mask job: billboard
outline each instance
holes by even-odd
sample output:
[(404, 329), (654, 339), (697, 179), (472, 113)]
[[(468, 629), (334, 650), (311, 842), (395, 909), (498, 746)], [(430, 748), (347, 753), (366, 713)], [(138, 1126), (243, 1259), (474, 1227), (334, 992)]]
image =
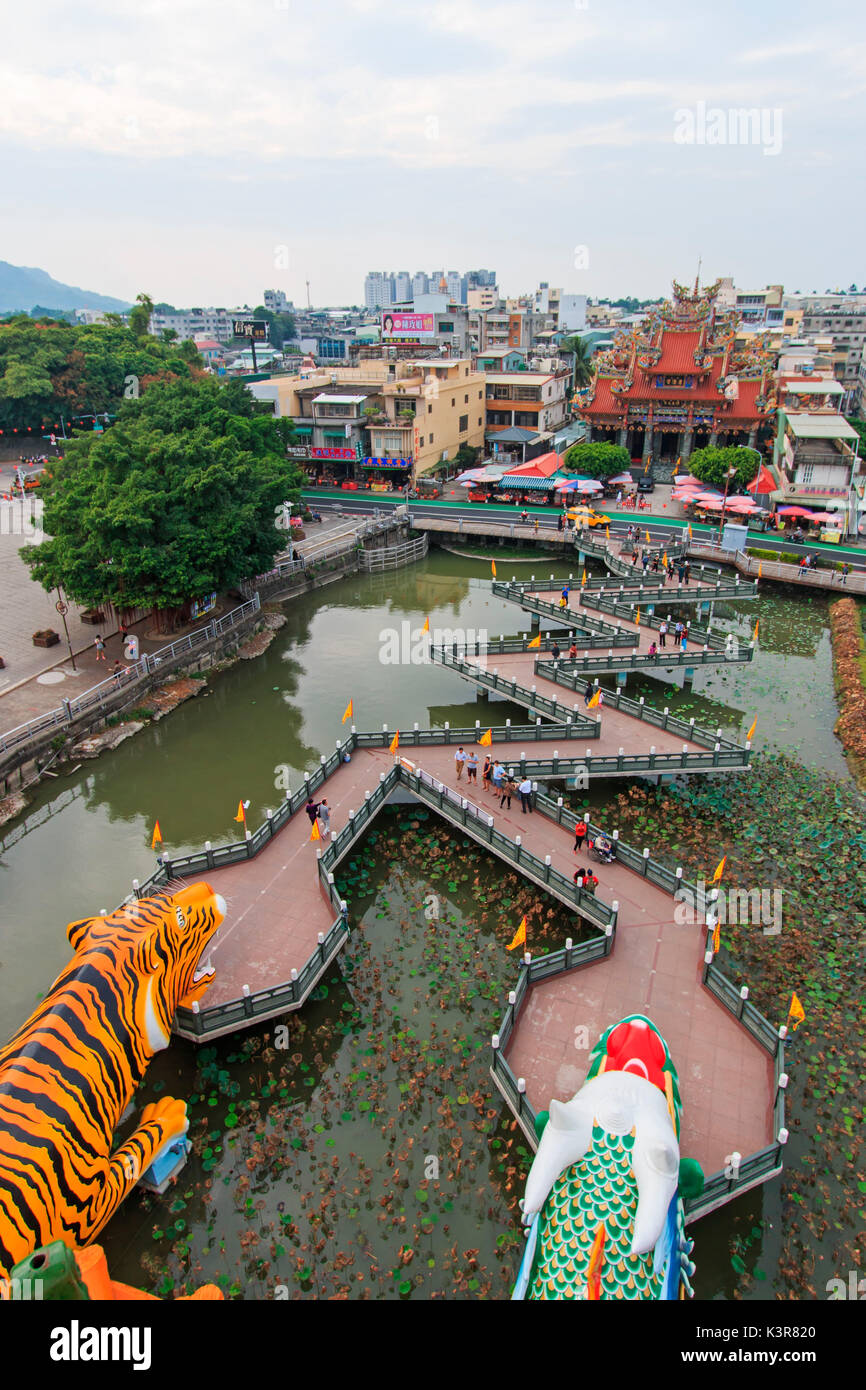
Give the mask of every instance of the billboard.
[(267, 323), (263, 320), (233, 320), (233, 336), (255, 341), (267, 341)]
[(409, 338), (415, 341), (432, 338), (435, 334), (435, 316), (431, 314), (419, 314), (382, 311), (382, 339), (387, 340)]

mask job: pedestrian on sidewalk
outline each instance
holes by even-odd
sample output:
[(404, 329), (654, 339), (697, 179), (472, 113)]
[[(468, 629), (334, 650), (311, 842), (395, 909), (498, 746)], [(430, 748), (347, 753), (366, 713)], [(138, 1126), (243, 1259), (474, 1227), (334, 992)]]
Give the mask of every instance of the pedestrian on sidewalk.
[(650, 644), (648, 654), (650, 657), (654, 657), (658, 655), (658, 647), (655, 641), (652, 641)]
[(326, 799), (324, 797), (318, 807), (318, 819), (320, 823), (322, 834), (326, 837), (330, 835), (330, 823), (331, 809)]
[(105, 643), (100, 634), (95, 634), (94, 644), (96, 652), (96, 661), (106, 661), (105, 652)]
[(687, 653), (687, 636), (685, 630), (684, 630), (681, 637), (680, 648), (682, 653)]
[(490, 788), (490, 782), (492, 767), (492, 763), (490, 757), (486, 757), (482, 769), (482, 787), (485, 792), (488, 792)]
[(118, 632), (122, 646), (125, 646), (126, 641), (128, 634), (128, 629), (126, 624), (122, 621), (120, 621), (118, 627)]
[(496, 792), (500, 794), (507, 778), (504, 767), (501, 762), (497, 759), (494, 763), (491, 774), (491, 781)]
[(317, 820), (319, 811), (319, 805), (310, 797), (304, 808), (307, 815), (310, 821), (311, 826), (314, 826)]
[(668, 624), (666, 620), (664, 620), (660, 623), (659, 630), (659, 644), (662, 648), (666, 647), (666, 638), (668, 631)]
[(617, 507), (620, 507), (622, 503), (623, 497), (622, 489), (620, 488), (617, 493), (616, 498), (616, 503)]
[(583, 888), (586, 876), (589, 873), (588, 869), (581, 865), (575, 872), (573, 876), (574, 883), (578, 889), (582, 890)]
[(594, 895), (596, 887), (598, 886), (599, 880), (597, 876), (591, 870), (587, 870), (586, 874), (583, 881), (583, 890)]
[(556, 641), (554, 640), (551, 652), (552, 659), (555, 661), (558, 661), (561, 655), (561, 650), (558, 645)]
[(684, 631), (684, 627), (682, 622), (678, 620), (675, 625), (675, 639), (677, 644), (679, 644), (681, 640)]
[(643, 571), (644, 577), (646, 574), (647, 568), (649, 561), (649, 557), (647, 551), (644, 549), (641, 555), (641, 560)]
[(581, 819), (576, 824), (574, 830), (575, 836), (575, 840), (572, 852), (576, 853), (581, 850), (588, 831), (587, 823)]
[(634, 565), (636, 564), (638, 557), (638, 551), (636, 545), (632, 552), (631, 564)]
[(687, 557), (684, 562), (683, 569), (684, 577), (686, 585), (688, 585), (690, 581), (690, 562)]
[(469, 783), (477, 783), (478, 757), (474, 750), (471, 750), (466, 759), (466, 765), (467, 779)]
[(533, 812), (532, 799), (532, 780), (527, 776), (519, 783), (518, 789), (521, 801), (521, 805), (522, 813)]
[(564, 523), (563, 514), (559, 512), (557, 519), (557, 526), (558, 532), (562, 532)]
[(568, 658), (572, 660), (577, 659), (578, 653), (576, 645), (574, 641), (571, 642), (568, 653)]
[(511, 810), (512, 797), (517, 796), (518, 792), (518, 787), (516, 781), (510, 776), (503, 785), (500, 801), (500, 810), (506, 802), (507, 804), (507, 809)]
[(454, 757), (456, 769), (457, 781), (461, 781), (466, 759), (466, 755), (464, 747), (460, 745), (455, 753)]
[(850, 566), (846, 561), (842, 565), (841, 570), (840, 583), (846, 586), (848, 573), (850, 572)]
[(589, 702), (592, 697), (593, 689), (591, 682), (587, 681), (584, 693), (584, 702), (585, 706), (588, 706)]
[(122, 683), (122, 677), (127, 673), (127, 669), (118, 659), (114, 664), (112, 673), (114, 677), (116, 686), (119, 688)]
[(536, 516), (533, 521), (534, 527), (535, 532), (537, 533), (539, 528), (539, 518)]
[(681, 584), (683, 583), (684, 571), (684, 566), (682, 562), (680, 562), (677, 567), (678, 582)]

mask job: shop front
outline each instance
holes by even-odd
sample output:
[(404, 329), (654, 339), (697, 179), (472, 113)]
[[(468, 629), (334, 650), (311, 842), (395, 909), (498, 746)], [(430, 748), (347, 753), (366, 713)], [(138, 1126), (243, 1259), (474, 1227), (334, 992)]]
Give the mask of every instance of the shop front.
[(312, 485), (316, 486), (355, 489), (361, 484), (354, 477), (357, 458), (356, 449), (345, 446), (335, 446), (311, 447), (309, 451), (310, 455), (310, 463), (307, 470)]
[(371, 492), (387, 492), (404, 490), (410, 483), (413, 461), (411, 457), (369, 456), (361, 460), (361, 471), (367, 481), (361, 485), (369, 487)]

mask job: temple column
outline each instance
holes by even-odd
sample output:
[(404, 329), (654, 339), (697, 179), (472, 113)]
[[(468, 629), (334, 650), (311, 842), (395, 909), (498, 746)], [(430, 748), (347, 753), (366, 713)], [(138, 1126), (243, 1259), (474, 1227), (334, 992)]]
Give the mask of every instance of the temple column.
[(643, 448), (643, 458), (644, 462), (650, 458), (653, 444), (653, 430), (651, 424), (647, 423), (645, 430)]
[(756, 448), (757, 426), (753, 426), (749, 432), (748, 439), (748, 447), (753, 449)]
[(710, 434), (709, 443), (709, 447), (714, 448), (717, 446), (717, 432), (714, 428)]
[(586, 428), (585, 442), (592, 442), (593, 436), (593, 430), (591, 425), (589, 422), (585, 422)]
[(621, 427), (618, 432), (617, 439), (618, 446), (625, 448), (627, 445), (628, 431), (626, 427)]
[(685, 460), (689, 458), (693, 447), (693, 429), (687, 428), (681, 436), (681, 442), (682, 446), (680, 452), (681, 459)]

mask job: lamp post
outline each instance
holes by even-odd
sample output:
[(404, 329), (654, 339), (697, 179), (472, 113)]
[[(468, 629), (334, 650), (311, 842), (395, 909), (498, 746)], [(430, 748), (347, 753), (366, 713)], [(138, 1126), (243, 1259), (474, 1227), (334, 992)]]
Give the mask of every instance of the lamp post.
[(723, 531), (727, 497), (731, 479), (735, 475), (737, 471), (736, 467), (732, 466), (726, 471), (725, 482), (725, 488), (721, 513), (718, 537), (719, 545), (721, 545)]

